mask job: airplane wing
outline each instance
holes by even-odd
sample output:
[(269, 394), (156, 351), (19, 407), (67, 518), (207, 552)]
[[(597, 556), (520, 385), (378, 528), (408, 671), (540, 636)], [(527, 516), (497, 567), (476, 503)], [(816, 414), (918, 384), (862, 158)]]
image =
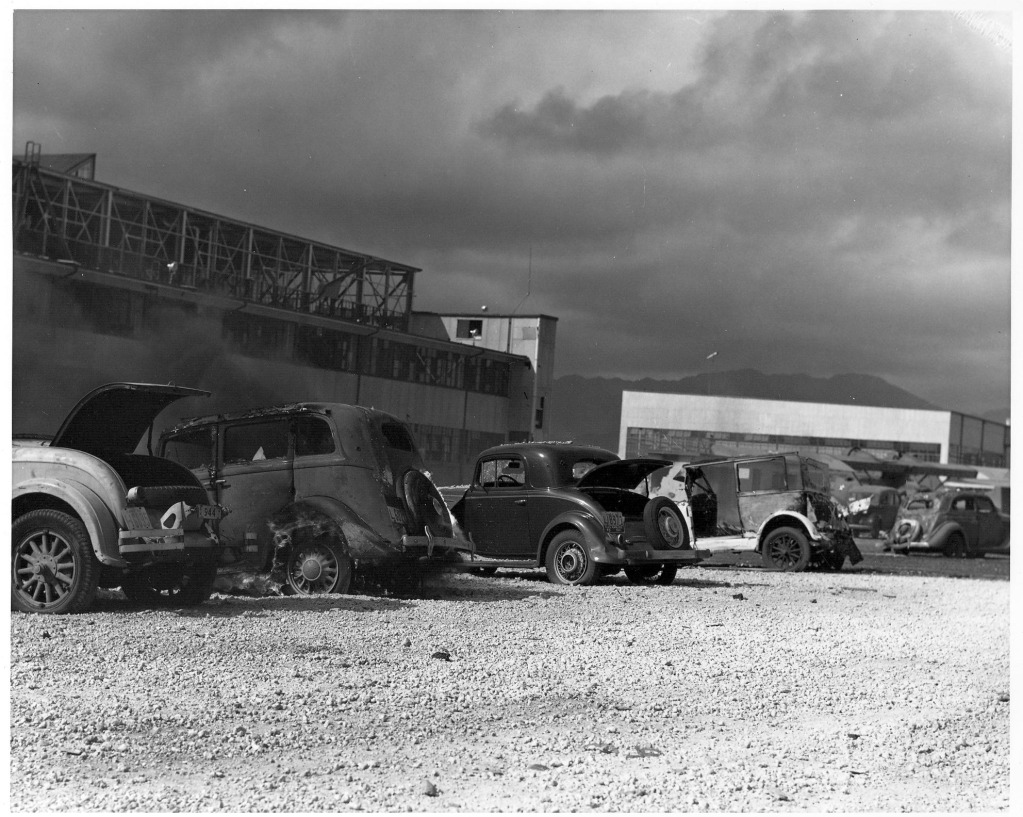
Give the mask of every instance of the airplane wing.
[(855, 470), (879, 473), (886, 477), (891, 477), (915, 475), (927, 475), (964, 478), (975, 478), (978, 472), (976, 468), (958, 465), (899, 460), (880, 461), (869, 459), (841, 458), (843, 462)]

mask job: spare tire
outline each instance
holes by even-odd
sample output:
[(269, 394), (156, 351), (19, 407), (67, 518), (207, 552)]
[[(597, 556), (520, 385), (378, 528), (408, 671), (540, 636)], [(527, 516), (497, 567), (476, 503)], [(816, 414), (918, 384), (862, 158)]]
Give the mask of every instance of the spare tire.
[(654, 498), (647, 503), (643, 511), (644, 530), (649, 541), (657, 549), (688, 549), (690, 546), (688, 529), (677, 505), (670, 498), (661, 496)]
[(920, 532), (921, 526), (918, 520), (912, 519), (908, 519), (900, 522), (892, 535), (892, 541), (897, 544), (906, 544), (914, 541)]
[(450, 513), (440, 492), (430, 479), (421, 471), (412, 469), (406, 472), (402, 479), (403, 497), (407, 510), (411, 531), (414, 535), (423, 535), (427, 525), (434, 536), (450, 537), (453, 531)]

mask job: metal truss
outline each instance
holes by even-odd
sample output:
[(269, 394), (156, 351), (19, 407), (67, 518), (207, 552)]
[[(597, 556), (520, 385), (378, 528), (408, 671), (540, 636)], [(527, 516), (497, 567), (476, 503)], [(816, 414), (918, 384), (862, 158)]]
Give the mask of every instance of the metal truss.
[(417, 268), (288, 235), (77, 177), (40, 168), (38, 146), (29, 142), (24, 160), (13, 160), (13, 230), (15, 251), (74, 262), (82, 267), (186, 289), (226, 295), (247, 302), (406, 331), (411, 311), (414, 279)]

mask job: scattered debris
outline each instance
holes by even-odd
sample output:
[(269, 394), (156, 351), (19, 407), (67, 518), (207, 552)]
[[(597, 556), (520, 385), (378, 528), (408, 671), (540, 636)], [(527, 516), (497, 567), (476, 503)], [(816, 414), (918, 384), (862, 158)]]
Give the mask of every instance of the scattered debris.
[(1008, 692), (1000, 692), (997, 697), (998, 702), (1006, 703), (1010, 701), (1010, 697)]
[(447, 661), (451, 661), (450, 653), (446, 651), (441, 650), (434, 652), (431, 656), (431, 658), (439, 660)]
[(746, 598), (741, 592), (736, 594), (735, 594), (731, 597), (736, 600), (745, 600)]
[(439, 791), (434, 783), (428, 780), (424, 780), (421, 786), (420, 790), (422, 794), (428, 797), (438, 797)]
[(531, 770), (538, 771), (545, 771), (549, 770), (549, 767), (543, 764), (539, 763), (531, 763), (527, 768)]
[(637, 744), (624, 756), (627, 758), (632, 758), (653, 757), (662, 756), (663, 753), (655, 747), (649, 744)]

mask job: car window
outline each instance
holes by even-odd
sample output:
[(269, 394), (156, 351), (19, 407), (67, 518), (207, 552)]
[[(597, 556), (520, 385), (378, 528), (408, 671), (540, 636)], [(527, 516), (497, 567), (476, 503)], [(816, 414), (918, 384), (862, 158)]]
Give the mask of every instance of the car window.
[(480, 465), (476, 483), (482, 487), (519, 487), (525, 485), (525, 472), (523, 460), (517, 458), (498, 458), (483, 461)]
[(991, 499), (987, 497), (976, 497), (975, 500), (976, 510), (980, 513), (996, 513), (996, 509)]
[(295, 420), (295, 452), (297, 457), (321, 455), (333, 453), (336, 449), (330, 425), (323, 418), (308, 416), (301, 416)]
[(180, 464), (189, 469), (208, 468), (214, 461), (213, 428), (209, 426), (182, 432), (165, 440), (162, 456)]
[(956, 497), (951, 504), (951, 510), (959, 512), (972, 511), (973, 509), (973, 497)]
[(784, 458), (771, 458), (771, 459), (743, 462), (737, 463), (738, 489), (740, 493), (782, 491), (786, 490), (786, 467)]
[(271, 421), (245, 424), (226, 427), (224, 443), (224, 464), (232, 464), (286, 458), (288, 454), (288, 420), (283, 418)]
[(597, 462), (591, 459), (581, 459), (572, 464), (572, 479), (576, 481), (580, 479), (597, 465)]
[(406, 452), (412, 452), (416, 451), (414, 442), (409, 432), (406, 427), (398, 423), (390, 422), (383, 422), (380, 426), (388, 447)]

